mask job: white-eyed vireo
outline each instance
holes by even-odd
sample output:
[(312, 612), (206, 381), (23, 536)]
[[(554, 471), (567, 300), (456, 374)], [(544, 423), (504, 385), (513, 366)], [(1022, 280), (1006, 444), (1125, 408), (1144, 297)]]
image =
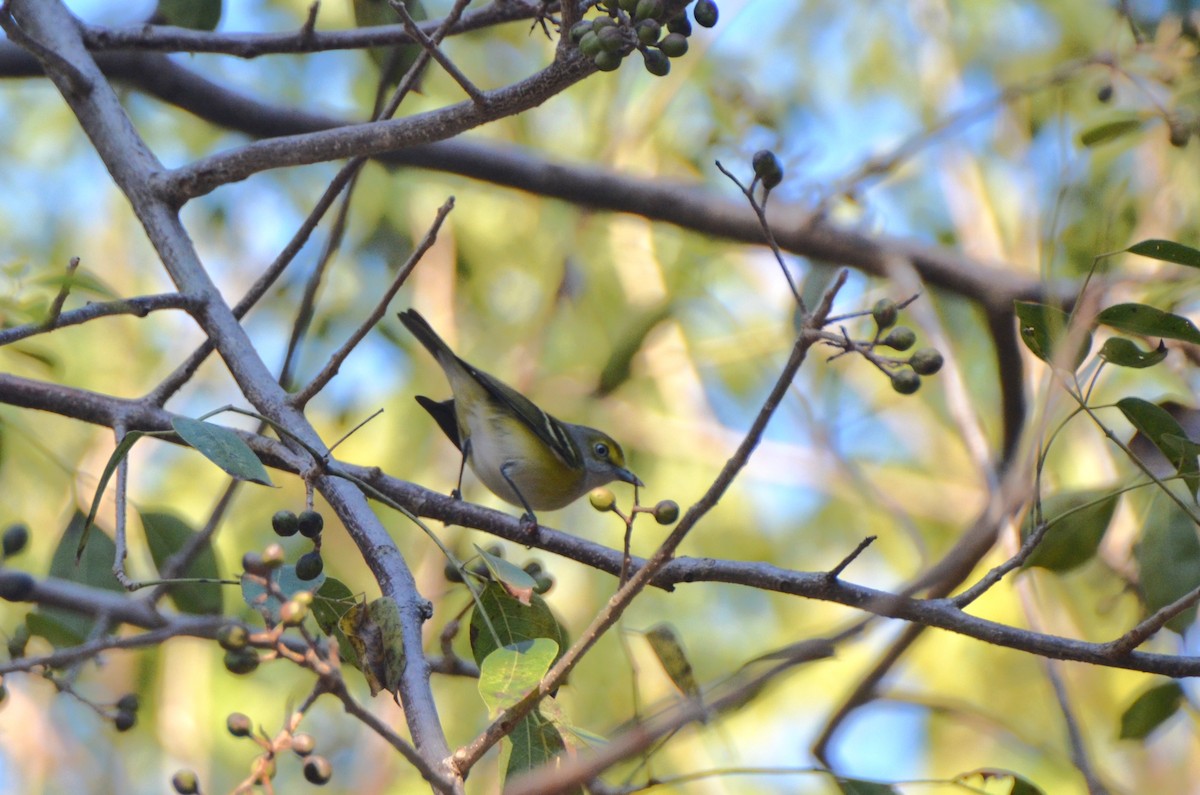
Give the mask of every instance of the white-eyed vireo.
[(399, 319), (434, 356), (450, 383), (453, 398), (440, 402), (420, 395), (416, 398), (463, 454), (463, 460), (489, 490), (507, 502), (524, 508), (523, 522), (536, 524), (535, 510), (553, 510), (567, 505), (594, 488), (619, 480), (641, 487), (641, 481), (626, 467), (621, 445), (599, 430), (558, 420), (542, 410), (519, 392), (459, 358), (416, 310), (409, 309), (399, 314)]

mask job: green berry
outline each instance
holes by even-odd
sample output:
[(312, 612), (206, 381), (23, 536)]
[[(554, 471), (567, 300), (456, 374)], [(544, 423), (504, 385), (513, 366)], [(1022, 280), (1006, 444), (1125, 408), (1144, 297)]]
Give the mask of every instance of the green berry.
[(248, 632), (243, 626), (236, 624), (225, 624), (217, 631), (216, 638), (220, 646), (226, 650), (236, 650), (244, 648), (248, 642)]
[(623, 11), (631, 15), (635, 13), (639, 0), (618, 0), (618, 7)]
[(905, 395), (909, 395), (914, 393), (919, 389), (921, 381), (919, 375), (911, 370), (907, 369), (897, 371), (891, 375), (891, 383), (894, 390), (899, 393)]
[(655, 520), (662, 525), (666, 525), (674, 523), (679, 518), (680, 509), (677, 503), (672, 500), (662, 500), (655, 505), (654, 512)]
[(584, 35), (592, 30), (594, 23), (590, 20), (581, 20), (571, 27), (570, 33), (570, 37), (572, 41), (578, 44)]
[(4, 557), (8, 557), (13, 556), (21, 552), (27, 545), (29, 538), (29, 531), (26, 525), (22, 524), (14, 524), (6, 529), (3, 534), (2, 541), (2, 548)]
[(598, 35), (594, 31), (590, 31), (583, 36), (579, 43), (579, 47), (582, 53), (588, 57), (593, 58), (600, 53), (602, 49)]
[(592, 28), (594, 32), (599, 33), (599, 31), (607, 27), (615, 27), (617, 23), (611, 16), (602, 16), (601, 17), (595, 18), (592, 23)]
[(323, 529), (324, 524), (323, 517), (315, 511), (311, 510), (305, 510), (298, 516), (298, 527), (300, 534), (308, 538), (313, 539), (320, 535)]
[(331, 765), (327, 759), (318, 755), (310, 755), (305, 760), (303, 768), (304, 776), (307, 781), (316, 785), (324, 785), (331, 779), (332, 773)]
[(894, 325), (898, 317), (898, 307), (896, 303), (890, 299), (884, 298), (878, 300), (872, 309), (872, 316), (878, 329), (882, 331), (887, 329)]
[(606, 512), (613, 509), (616, 501), (615, 496), (611, 490), (605, 487), (600, 487), (592, 490), (589, 494), (589, 501), (593, 508), (600, 512)]
[(662, 16), (664, 10), (662, 0), (639, 0), (636, 6), (634, 17), (636, 21), (651, 19), (656, 19)]
[(232, 736), (240, 738), (249, 736), (252, 731), (252, 724), (250, 718), (245, 714), (238, 712), (233, 712), (228, 715), (227, 720), (227, 729)]
[(544, 572), (544, 568), (540, 562), (536, 560), (529, 560), (522, 568), (528, 575), (535, 578)]
[(702, 26), (707, 28), (711, 28), (715, 26), (718, 20), (719, 12), (718, 8), (714, 0), (697, 0), (693, 10), (693, 15), (697, 23)]
[(614, 71), (619, 68), (623, 57), (619, 54), (601, 50), (593, 59), (593, 62), (600, 71), (609, 72)]
[(444, 576), (448, 582), (457, 583), (463, 582), (463, 575), (461, 571), (455, 563), (451, 561), (447, 561), (444, 566)]
[(298, 523), (298, 519), (295, 513), (289, 510), (281, 510), (272, 515), (272, 527), (275, 533), (282, 537), (288, 537), (296, 534), (299, 528)]
[(658, 21), (651, 19), (639, 21), (635, 27), (635, 32), (640, 43), (644, 45), (652, 45), (657, 43), (661, 35), (662, 26)]
[(909, 360), (909, 364), (917, 374), (926, 376), (936, 374), (944, 364), (943, 355), (935, 348), (922, 348), (913, 353)]
[(314, 550), (301, 556), (297, 562), (295, 568), (296, 576), (301, 580), (308, 581), (316, 578), (323, 572), (323, 560), (319, 552)]
[(539, 595), (543, 595), (553, 588), (555, 581), (551, 575), (547, 574), (542, 574), (535, 577), (535, 581), (534, 592)]
[(782, 182), (783, 176), (783, 168), (778, 158), (772, 151), (764, 149), (756, 152), (752, 158), (752, 166), (756, 177), (763, 185), (768, 190), (772, 189)]
[(671, 67), (670, 58), (659, 49), (644, 48), (642, 51), (645, 69), (650, 73), (656, 76), (666, 76), (670, 71)]
[(688, 42), (686, 37), (681, 34), (675, 33), (670, 33), (663, 39), (659, 45), (663, 53), (672, 58), (680, 57), (688, 51)]
[(622, 30), (614, 27), (608, 27), (599, 31), (597, 34), (602, 51), (615, 54), (620, 53), (628, 44), (625, 34)]
[(240, 675), (252, 673), (259, 666), (259, 656), (255, 649), (248, 647), (240, 649), (226, 651), (224, 657), (224, 665), (229, 672)]
[(881, 344), (899, 351), (905, 351), (912, 347), (916, 341), (916, 334), (911, 328), (900, 326), (894, 329), (882, 340)]
[(281, 545), (277, 543), (272, 543), (265, 548), (262, 553), (260, 559), (263, 566), (269, 569), (273, 569), (277, 568), (283, 564), (285, 558), (285, 554)]
[(175, 773), (172, 778), (172, 785), (175, 791), (180, 795), (199, 795), (200, 790), (198, 778), (195, 772), (190, 770), (180, 770)]

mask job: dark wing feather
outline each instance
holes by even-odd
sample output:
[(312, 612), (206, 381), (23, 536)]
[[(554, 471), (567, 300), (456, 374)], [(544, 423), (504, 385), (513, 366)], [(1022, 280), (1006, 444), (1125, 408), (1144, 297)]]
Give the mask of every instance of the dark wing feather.
[(581, 454), (563, 423), (537, 407), (534, 403), (514, 389), (486, 373), (459, 359), (459, 361), (467, 370), (486, 390), (493, 399), (519, 418), (538, 438), (546, 444), (570, 467), (579, 468), (583, 466)]

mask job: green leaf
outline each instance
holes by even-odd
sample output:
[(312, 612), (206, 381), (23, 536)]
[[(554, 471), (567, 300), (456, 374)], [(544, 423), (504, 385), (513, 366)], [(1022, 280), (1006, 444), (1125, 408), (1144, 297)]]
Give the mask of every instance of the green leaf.
[(1115, 140), (1137, 131), (1146, 124), (1143, 118), (1126, 118), (1103, 123), (1083, 131), (1080, 136), (1080, 144), (1086, 147), (1092, 147)]
[(358, 601), (348, 587), (339, 580), (329, 576), (315, 593), (311, 609), (313, 616), (322, 632), (338, 641), (340, 660), (356, 668), (361, 668), (357, 653), (339, 624), (342, 618), (357, 605)]
[[(117, 592), (124, 590), (112, 572), (115, 555), (115, 544), (104, 532), (98, 533), (77, 561), (76, 554), (86, 521), (82, 513), (76, 512), (72, 517), (53, 554), (49, 572), (50, 577), (70, 581), (91, 587)], [(38, 635), (47, 639), (50, 643), (59, 648), (81, 644), (90, 637), (95, 627), (95, 620), (89, 615), (77, 613), (63, 608), (40, 606), (26, 616), (26, 625), (31, 635)]]
[(1175, 242), (1161, 239), (1148, 239), (1135, 244), (1127, 249), (1128, 252), (1159, 260), (1187, 266), (1200, 268), (1200, 250)]
[[(1160, 492), (1155, 495), (1146, 512), (1141, 540), (1136, 544), (1134, 551), (1140, 575), (1139, 582), (1147, 616), (1185, 595), (1200, 585), (1200, 545), (1193, 520), (1165, 495)], [(1168, 621), (1166, 626), (1181, 635), (1195, 620), (1198, 609), (1194, 605)]]
[(973, 771), (955, 776), (953, 780), (957, 783), (965, 783), (970, 779), (978, 777), (986, 784), (989, 780), (1012, 780), (1012, 785), (1008, 795), (1044, 795), (1042, 790), (1027, 779), (1009, 770), (997, 768), (981, 768)]
[[(512, 732), (503, 740), (501, 762), (505, 770), (505, 782), (509, 781), (514, 776), (543, 766), (565, 751), (565, 742), (557, 727), (535, 710), (520, 720)], [(556, 790), (571, 795), (581, 795), (584, 791), (579, 787), (573, 787), (568, 789)]]
[[(250, 576), (243, 574), (241, 578), (241, 588), (244, 601), (252, 608), (268, 617), (275, 622), (279, 622), (279, 611), (281, 604), (277, 598), (269, 595), (266, 587)], [(315, 594), (323, 586), (327, 575), (323, 572), (312, 580), (302, 580), (296, 574), (295, 565), (285, 564), (274, 571), (272, 579), (281, 591), (285, 600), (302, 591), (306, 591)]]
[[(160, 573), (167, 560), (191, 541), (198, 534), (181, 519), (171, 513), (149, 512), (139, 512), (152, 558)], [(199, 615), (220, 615), (223, 611), (223, 586), (215, 583), (182, 583), (168, 586), (167, 592), (180, 612)], [(191, 561), (177, 576), (183, 578), (202, 578), (216, 580), (221, 576), (210, 538), (203, 543)]]
[[(1033, 302), (1016, 301), (1014, 304), (1015, 312), (1020, 322), (1019, 327), (1021, 338), (1033, 354), (1048, 364), (1054, 365), (1058, 347), (1067, 336), (1069, 315), (1056, 307)], [(1071, 366), (1073, 370), (1079, 367), (1090, 352), (1092, 343), (1091, 332), (1081, 333), (1079, 346)]]
[(536, 586), (536, 580), (521, 568), (503, 558), (489, 553), (476, 544), (475, 549), (482, 559), (494, 579), (504, 585), (507, 591), (525, 605), (530, 604), (530, 599)]
[[(489, 582), (478, 595), (478, 602), (472, 612), (469, 633), (473, 657), (480, 666), (486, 658), (499, 647), (510, 646), (540, 638), (553, 640), (561, 651), (567, 647), (566, 632), (540, 596), (534, 594), (527, 606), (508, 593), (499, 583)], [(499, 637), (494, 637), (480, 611), (481, 606)]]
[(110, 300), (117, 300), (120, 296), (106, 284), (93, 274), (78, 270), (73, 273), (61, 272), (43, 274), (32, 279), (29, 283), (54, 288), (59, 291), (65, 287), (72, 292), (88, 292)]
[(1113, 337), (1106, 340), (1098, 354), (1109, 363), (1119, 366), (1140, 369), (1151, 367), (1163, 361), (1167, 356), (1169, 351), (1161, 339), (1157, 348), (1151, 351), (1144, 351), (1132, 341), (1124, 338)]
[(1184, 700), (1183, 690), (1177, 682), (1171, 681), (1152, 688), (1140, 694), (1121, 715), (1119, 739), (1143, 739), (1178, 712)]
[(1147, 305), (1134, 303), (1124, 303), (1105, 308), (1096, 318), (1097, 322), (1126, 333), (1182, 340), (1200, 345), (1200, 330), (1188, 319)]
[[(1095, 489), (1060, 493), (1050, 496), (1042, 501), (1042, 515), (1049, 527), (1042, 540), (1023, 564), (1023, 568), (1038, 567), (1057, 572), (1064, 572), (1080, 566), (1094, 556), (1112, 520), (1120, 495), (1101, 489)], [(1034, 516), (1031, 511), (1022, 527), (1022, 540), (1031, 534)]]
[(405, 666), (406, 659), (403, 651), (401, 618), (398, 605), (392, 597), (381, 597), (369, 603), (356, 605), (346, 612), (337, 624), (356, 654), (359, 667), (367, 681), (372, 697), (382, 690), (394, 693), (397, 691)]
[(170, 25), (192, 29), (210, 31), (214, 30), (219, 22), (222, 11), (222, 0), (159, 0), (154, 19)]
[(1196, 453), (1179, 443), (1179, 439), (1187, 440), (1187, 435), (1176, 419), (1168, 412), (1159, 406), (1139, 398), (1125, 398), (1117, 402), (1117, 406), (1136, 429), (1166, 456), (1187, 485), (1194, 497), (1200, 487), (1200, 466)]
[(81, 533), (78, 538), (78, 546), (75, 552), (76, 561), (81, 561), (95, 517), (100, 505), (102, 497), (108, 482), (135, 442), (147, 434), (140, 431), (131, 431), (123, 436), (110, 456), (100, 477), (99, 482)]
[(669, 624), (661, 623), (645, 632), (645, 637), (670, 679), (686, 697), (696, 699), (700, 697), (700, 689), (696, 681), (692, 667), (677, 633)]
[(560, 650), (556, 642), (547, 638), (536, 638), (496, 649), (486, 657), (480, 666), (479, 692), (489, 710), (489, 716), (494, 719), (499, 713), (515, 704), (536, 687), (557, 658)]
[(245, 442), (233, 430), (207, 422), (179, 416), (172, 421), (172, 427), (185, 443), (195, 449), (231, 476), (268, 486), (273, 485), (263, 465)]

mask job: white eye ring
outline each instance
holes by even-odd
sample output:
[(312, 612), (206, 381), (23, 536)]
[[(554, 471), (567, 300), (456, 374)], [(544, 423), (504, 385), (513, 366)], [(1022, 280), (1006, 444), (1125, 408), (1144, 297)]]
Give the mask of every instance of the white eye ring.
[(608, 445), (602, 442), (599, 442), (594, 445), (593, 450), (596, 455), (601, 458), (606, 459), (609, 457), (609, 449)]

